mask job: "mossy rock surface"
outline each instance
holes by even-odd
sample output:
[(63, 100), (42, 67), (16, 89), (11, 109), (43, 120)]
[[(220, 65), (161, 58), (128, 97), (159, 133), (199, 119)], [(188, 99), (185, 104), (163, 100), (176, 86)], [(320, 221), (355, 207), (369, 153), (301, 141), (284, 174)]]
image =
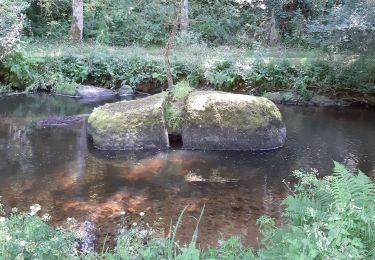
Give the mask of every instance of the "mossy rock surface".
[(265, 98), (245, 95), (213, 91), (195, 91), (190, 94), (186, 102), (186, 109), (184, 122), (182, 132), (182, 139), (184, 148), (188, 149), (211, 150), (266, 150), (275, 149), (283, 146), (286, 138), (286, 128), (282, 121), (282, 116), (279, 110), (274, 103)]
[(161, 93), (153, 96), (137, 100), (129, 101), (124, 101), (108, 104), (94, 109), (88, 120), (88, 131), (94, 143), (95, 147), (106, 150), (131, 150), (154, 149), (165, 149), (169, 147), (168, 136), (165, 124), (163, 105), (165, 101), (165, 94)]

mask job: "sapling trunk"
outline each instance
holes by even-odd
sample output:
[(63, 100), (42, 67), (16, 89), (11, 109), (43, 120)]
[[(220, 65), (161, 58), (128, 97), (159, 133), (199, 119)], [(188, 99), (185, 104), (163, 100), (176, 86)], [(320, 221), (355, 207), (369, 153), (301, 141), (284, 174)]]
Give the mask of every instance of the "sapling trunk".
[(180, 3), (176, 0), (174, 2), (173, 0), (174, 10), (174, 18), (172, 26), (172, 29), (163, 52), (164, 62), (165, 62), (166, 72), (168, 87), (169, 94), (168, 95), (168, 100), (171, 96), (171, 93), (173, 89), (174, 84), (173, 82), (173, 78), (171, 70), (171, 66), (169, 58), (171, 48), (173, 47), (174, 40), (176, 36), (178, 28), (180, 17), (180, 11), (183, 0)]

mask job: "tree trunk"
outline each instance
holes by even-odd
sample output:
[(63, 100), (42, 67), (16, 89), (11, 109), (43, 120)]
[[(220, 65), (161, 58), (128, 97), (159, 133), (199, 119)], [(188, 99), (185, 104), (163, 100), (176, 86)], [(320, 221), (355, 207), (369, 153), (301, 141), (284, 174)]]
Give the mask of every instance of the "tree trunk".
[(76, 43), (80, 43), (82, 42), (83, 30), (83, 0), (72, 0), (72, 10), (73, 8), (72, 17), (72, 22), (70, 32), (70, 36), (72, 41)]
[(181, 15), (180, 24), (181, 30), (187, 30), (189, 26), (189, 4), (188, 0), (182, 0), (181, 7)]
[(269, 38), (269, 45), (274, 46), (279, 42), (279, 36), (278, 32), (276, 28), (276, 20), (274, 10), (272, 10), (270, 25)]
[[(163, 51), (164, 61), (166, 68), (166, 72), (169, 94), (172, 90), (174, 85), (173, 83), (173, 79), (172, 75), (170, 62), (169, 57), (170, 49), (172, 48), (173, 44), (175, 38), (177, 33), (180, 16), (179, 8), (181, 8), (181, 6), (178, 1), (179, 0), (177, 0), (173, 2), (174, 8), (174, 20), (172, 24), (172, 29), (167, 41), (166, 45)], [(184, 1), (186, 0), (181, 0)]]

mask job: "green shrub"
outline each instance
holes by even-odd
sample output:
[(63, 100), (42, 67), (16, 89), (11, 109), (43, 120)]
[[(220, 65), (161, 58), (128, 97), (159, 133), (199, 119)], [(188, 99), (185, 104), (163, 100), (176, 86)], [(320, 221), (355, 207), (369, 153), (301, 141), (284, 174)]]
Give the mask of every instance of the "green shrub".
[[(0, 218), (0, 255), (2, 259), (78, 259), (78, 255), (77, 246), (75, 240), (76, 238), (73, 232), (59, 228), (53, 228), (46, 223), (50, 218), (48, 213), (39, 218), (36, 214), (40, 209), (38, 203), (30, 207), (30, 212), (26, 213), (17, 213), (17, 209), (12, 209), (13, 213), (5, 217), (3, 209)], [(3, 208), (2, 204), (0, 208)]]
[(10, 86), (6, 85), (1, 85), (0, 83), (0, 94), (4, 94), (12, 92), (12, 90)]
[(178, 101), (185, 101), (185, 100), (189, 94), (191, 92), (194, 90), (190, 85), (188, 81), (184, 80), (177, 83), (173, 88), (171, 92), (172, 95), (174, 99), (175, 99)]
[(221, 60), (215, 60), (207, 64), (206, 65), (204, 74), (207, 81), (211, 85), (218, 90), (224, 90), (228, 91), (232, 89), (240, 79), (240, 77), (236, 71), (234, 65), (231, 61)]
[(170, 95), (165, 105), (165, 116), (168, 129), (170, 133), (177, 134), (181, 134), (183, 121), (184, 113), (185, 102), (190, 92), (194, 90), (190, 85), (188, 81), (184, 80), (179, 82), (175, 85), (171, 91)]
[(373, 259), (375, 255), (375, 235), (373, 231), (375, 227), (375, 207), (373, 202), (375, 198), (375, 184), (363, 173), (353, 174), (336, 162), (333, 175), (322, 178), (317, 178), (317, 171), (306, 172), (296, 171), (293, 175), (299, 179), (291, 194), (283, 201), (285, 209), (283, 214), (286, 222), (281, 228), (275, 227), (275, 222), (266, 216), (258, 220), (264, 237), (262, 243), (265, 247), (259, 250), (258, 254), (262, 258), (271, 258), (277, 256), (281, 259)]
[(52, 91), (57, 94), (72, 96), (75, 96), (77, 87), (77, 84), (61, 77), (61, 75), (59, 75), (58, 74), (57, 79), (52, 88)]
[(291, 63), (286, 60), (280, 60), (277, 59), (273, 60), (256, 60), (249, 66), (247, 66), (243, 69), (241, 69), (241, 74), (247, 85), (250, 90), (256, 89), (257, 92), (260, 93), (271, 91), (288, 89), (292, 89), (298, 72), (295, 67)]
[(19, 42), (22, 35), (22, 31), (25, 24), (25, 18), (24, 11), (28, 6), (28, 2), (20, 0), (21, 1), (2, 0), (0, 3), (0, 62), (8, 55), (12, 52), (14, 48)]
[[(199, 45), (173, 50), (171, 57), (171, 70), (174, 81), (187, 79), (192, 87), (208, 86), (217, 90), (230, 91), (245, 83), (248, 93), (261, 94), (268, 91), (288, 90), (297, 92), (308, 99), (312, 95), (311, 86), (319, 86), (318, 91), (326, 92), (326, 88), (349, 89), (365, 94), (375, 92), (375, 84), (373, 78), (375, 68), (373, 56), (356, 56), (345, 54), (338, 55), (334, 58), (324, 53), (312, 52), (310, 57), (303, 53), (273, 53), (274, 50), (263, 50), (261, 55), (254, 53), (246, 54), (219, 48), (208, 48)], [(160, 49), (126, 48), (122, 49), (106, 47), (99, 45), (84, 45), (80, 47), (72, 47), (67, 45), (55, 46), (30, 45), (7, 58), (0, 66), (0, 83), (19, 90), (29, 90), (44, 89), (53, 90), (63, 81), (70, 83), (99, 85), (108, 88), (119, 88), (123, 83), (135, 87), (143, 83), (158, 87), (155, 92), (159, 91), (166, 86), (166, 80), (165, 67)]]

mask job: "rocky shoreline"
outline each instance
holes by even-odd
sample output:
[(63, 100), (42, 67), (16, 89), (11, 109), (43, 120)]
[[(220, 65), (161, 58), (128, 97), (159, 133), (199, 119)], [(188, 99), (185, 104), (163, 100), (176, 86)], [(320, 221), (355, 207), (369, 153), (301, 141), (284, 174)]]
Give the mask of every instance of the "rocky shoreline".
[[(344, 107), (352, 106), (375, 107), (375, 94), (363, 94), (353, 93), (352, 95), (348, 93), (332, 95), (318, 94), (318, 92), (312, 92), (315, 94), (306, 97), (295, 92), (286, 90), (287, 91), (272, 91), (266, 92), (261, 96), (266, 98), (277, 104), (281, 104), (295, 106), (304, 106), (327, 107), (331, 106)], [(126, 85), (116, 90), (111, 90), (99, 87), (88, 85), (82, 85), (78, 87), (75, 95), (69, 95), (49, 92), (53, 95), (64, 96), (82, 99), (91, 102), (101, 101), (111, 99), (118, 97), (126, 98), (128, 97), (141, 96), (143, 97), (153, 95), (158, 93), (153, 91), (150, 93), (138, 90)], [(7, 93), (0, 93), (0, 97), (5, 96), (29, 94), (29, 92), (11, 92)], [(250, 95), (242, 91), (228, 92), (229, 93), (237, 93), (246, 95)], [(258, 94), (254, 95), (258, 97)]]

